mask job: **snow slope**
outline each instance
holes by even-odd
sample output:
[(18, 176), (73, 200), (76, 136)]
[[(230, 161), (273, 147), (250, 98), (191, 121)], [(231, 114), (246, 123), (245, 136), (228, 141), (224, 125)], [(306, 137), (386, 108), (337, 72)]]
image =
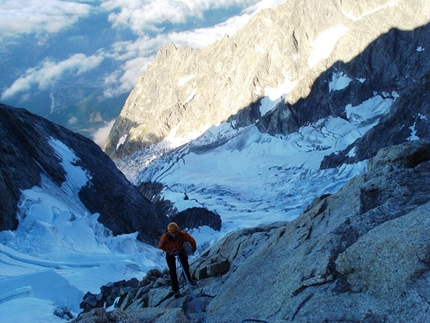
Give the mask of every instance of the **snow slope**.
[[(365, 170), (365, 162), (333, 169), (318, 170), (324, 156), (344, 149), (376, 124), (381, 116), (387, 112), (398, 95), (375, 93), (374, 97), (356, 106), (346, 105), (345, 110), (348, 119), (329, 117), (303, 127), (297, 132), (286, 136), (272, 136), (260, 133), (254, 125), (236, 130), (231, 124), (225, 123), (212, 127), (199, 137), (193, 139), (169, 137), (162, 142), (121, 161), (118, 166), (131, 182), (137, 185), (145, 181), (155, 181), (163, 183), (166, 187), (163, 193), (165, 198), (175, 202), (178, 211), (198, 205), (203, 206), (219, 214), (223, 222), (221, 232), (205, 229), (190, 230), (191, 234), (199, 236), (204, 247), (226, 233), (240, 228), (293, 219), (316, 197), (335, 192), (349, 180)], [(280, 97), (261, 100), (265, 110), (272, 110), (282, 97), (284, 91), (278, 91)], [(348, 85), (345, 81), (346, 77), (334, 75), (332, 80), (338, 80), (329, 90), (337, 90)], [(184, 200), (185, 193), (190, 200)], [(352, 148), (349, 154), (355, 154)]]
[[(118, 166), (134, 184), (150, 180), (165, 183), (164, 197), (173, 201), (179, 211), (200, 204), (219, 213), (223, 222), (220, 233), (207, 227), (190, 230), (201, 251), (223, 235), (239, 228), (257, 226), (263, 223), (293, 219), (317, 196), (335, 192), (351, 178), (365, 170), (365, 162), (321, 171), (318, 166), (325, 155), (344, 149), (378, 122), (378, 118), (390, 109), (394, 96), (375, 93), (373, 98), (356, 107), (345, 107), (349, 119), (328, 118), (306, 126), (291, 135), (275, 137), (260, 133), (254, 126), (237, 129), (226, 123), (214, 126), (198, 138), (177, 138), (173, 135), (161, 143), (121, 161)], [(62, 161), (69, 181), (58, 188), (48, 178), (44, 178), (42, 186), (23, 191), (18, 214), (20, 222), (17, 231), (0, 231), (0, 311), (3, 322), (65, 322), (53, 313), (66, 306), (75, 316), (80, 312), (79, 304), (87, 291), (98, 293), (101, 286), (109, 282), (135, 277), (141, 279), (150, 268), (165, 268), (162, 252), (136, 240), (137, 234), (114, 236), (97, 221), (98, 214), (90, 214), (78, 199), (77, 192), (89, 179), (87, 172), (72, 164), (77, 158), (71, 150), (61, 142), (50, 140)], [(266, 112), (271, 109), (268, 102), (275, 104), (278, 99), (264, 100)], [(335, 90), (341, 83), (345, 84), (345, 78), (330, 89)], [(184, 200), (185, 192), (190, 199)]]
[(73, 164), (77, 157), (67, 146), (57, 140), (51, 140), (50, 144), (62, 160), (62, 164), (67, 173), (67, 181), (59, 188), (45, 177), (42, 185), (22, 192), (18, 215), (20, 221), (17, 231), (0, 231), (0, 304), (1, 322), (65, 322), (53, 313), (65, 307), (76, 316), (82, 310), (78, 307), (85, 292), (99, 293), (101, 286), (111, 281), (135, 278), (141, 279), (149, 269), (162, 266), (164, 261), (160, 251), (136, 240), (138, 233), (113, 237), (107, 229), (97, 221), (99, 215), (89, 213), (78, 198), (79, 189), (90, 179), (85, 171)]

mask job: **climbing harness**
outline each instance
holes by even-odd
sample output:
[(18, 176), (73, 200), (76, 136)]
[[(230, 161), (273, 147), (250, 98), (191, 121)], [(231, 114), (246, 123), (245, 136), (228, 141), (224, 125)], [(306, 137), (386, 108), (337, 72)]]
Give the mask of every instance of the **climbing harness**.
[(180, 267), (182, 268), (183, 277), (184, 276), (186, 281), (196, 309), (202, 323), (206, 323), (203, 313), (197, 301), (194, 291), (188, 278), (185, 272), (185, 270), (179, 257), (178, 255), (176, 258), (179, 260)]

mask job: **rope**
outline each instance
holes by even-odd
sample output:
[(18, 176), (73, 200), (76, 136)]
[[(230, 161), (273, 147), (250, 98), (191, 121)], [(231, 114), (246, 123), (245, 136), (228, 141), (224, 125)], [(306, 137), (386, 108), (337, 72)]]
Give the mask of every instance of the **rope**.
[(182, 269), (183, 275), (185, 278), (191, 295), (193, 300), (193, 302), (197, 311), (199, 316), (202, 323), (206, 323), (203, 313), (198, 303), (194, 293), (193, 289), (185, 271), (185, 270), (179, 257), (179, 255), (177, 258)]

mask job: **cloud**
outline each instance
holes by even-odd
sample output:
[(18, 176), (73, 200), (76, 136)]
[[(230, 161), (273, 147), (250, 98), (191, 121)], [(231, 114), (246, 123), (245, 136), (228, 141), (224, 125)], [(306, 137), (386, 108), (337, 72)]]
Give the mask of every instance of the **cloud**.
[(109, 75), (105, 79), (105, 86), (104, 95), (107, 97), (114, 97), (129, 91), (134, 87), (139, 76), (153, 60), (158, 49), (168, 42), (170, 39), (166, 39), (166, 35), (161, 34), (151, 38), (150, 36), (144, 35), (135, 41), (121, 42), (117, 42), (112, 45), (109, 52), (105, 54), (105, 57), (118, 61), (123, 61), (120, 65), (121, 67)]
[(93, 140), (98, 146), (103, 147), (104, 144), (114, 124), (115, 120), (110, 121), (112, 122), (107, 123), (105, 127), (99, 128), (93, 135)]
[(207, 46), (222, 38), (225, 35), (233, 36), (238, 30), (245, 26), (248, 21), (253, 17), (248, 14), (244, 14), (239, 16), (235, 16), (231, 18), (226, 21), (211, 27), (189, 30), (177, 33), (175, 32), (166, 35), (166, 43), (171, 42), (184, 47), (190, 47), (195, 49), (199, 49)]
[(76, 124), (79, 120), (78, 118), (74, 116), (75, 117), (71, 117), (68, 121), (68, 124), (71, 125), (72, 125)]
[(253, 15), (259, 11), (264, 10), (262, 9), (274, 8), (278, 5), (285, 2), (285, 0), (261, 0), (263, 1), (259, 1), (254, 4), (250, 6), (249, 6), (243, 10), (243, 13), (245, 13)]
[(9, 38), (15, 38), (23, 34), (28, 34), (33, 33), (37, 34), (50, 33), (55, 33), (72, 25), (81, 17), (89, 14), (91, 10), (91, 6), (87, 4), (70, 1), (50, 0), (46, 0), (42, 1), (38, 0), (3, 0), (0, 6), (0, 40), (4, 41)]
[(105, 78), (104, 87), (105, 85), (104, 94), (105, 97), (115, 97), (124, 93), (128, 92), (135, 86), (139, 76), (152, 61), (154, 57), (135, 57), (135, 58), (128, 60), (124, 63), (120, 69), (112, 73)]
[(174, 1), (170, 0), (108, 0), (101, 4), (101, 8), (111, 12), (109, 19), (116, 26), (125, 25), (131, 28), (137, 34), (142, 34), (148, 30), (157, 30), (161, 24), (168, 21), (174, 24), (186, 23), (188, 18), (203, 18), (205, 12), (213, 9), (237, 7), (242, 8), (248, 8), (267, 1), (251, 0), (179, 0)]
[(104, 58), (101, 56), (87, 56), (81, 53), (73, 55), (67, 59), (57, 63), (51, 60), (47, 59), (38, 67), (28, 69), (25, 73), (25, 75), (19, 78), (6, 90), (2, 93), (2, 99), (8, 98), (20, 92), (27, 91), (33, 86), (37, 85), (39, 89), (46, 89), (53, 85), (55, 82), (65, 74), (72, 73), (75, 75), (79, 75), (88, 71), (98, 66)]

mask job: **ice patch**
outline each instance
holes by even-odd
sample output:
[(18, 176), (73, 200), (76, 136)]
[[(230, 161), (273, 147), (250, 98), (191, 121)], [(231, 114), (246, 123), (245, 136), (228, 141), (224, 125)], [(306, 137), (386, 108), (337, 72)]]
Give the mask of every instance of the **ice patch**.
[(196, 75), (194, 74), (190, 75), (189, 75), (179, 78), (178, 81), (177, 86), (180, 87), (181, 87), (187, 83), (189, 81), (196, 77)]
[[(80, 300), (82, 300), (83, 292), (72, 286), (70, 284), (67, 280), (58, 274), (52, 269), (15, 277), (5, 280), (0, 280), (0, 290), (15, 294), (20, 291), (24, 292), (23, 296), (29, 296), (31, 295), (37, 298), (49, 301), (59, 307), (67, 307), (71, 310), (77, 312), (81, 311), (77, 305)], [(14, 299), (12, 296), (9, 300)], [(4, 302), (7, 303), (8, 299)]]
[(359, 105), (354, 107), (350, 103), (345, 107), (345, 111), (348, 119), (350, 122), (357, 123), (361, 123), (364, 121), (377, 121), (376, 119), (388, 112), (391, 107), (394, 100), (390, 98), (385, 98), (385, 99), (378, 95), (376, 95)]
[(195, 207), (202, 207), (202, 205), (195, 200), (190, 200), (188, 196), (187, 197), (186, 192), (175, 192), (165, 187), (161, 193), (162, 197), (167, 200), (169, 200), (173, 202), (178, 212), (181, 212), (187, 209)]
[(276, 88), (265, 88), (264, 93), (265, 97), (261, 99), (260, 108), (260, 113), (262, 117), (267, 113), (275, 108), (279, 102), (281, 102), (290, 91), (296, 86), (298, 82), (290, 82), (286, 77), (285, 81)]
[(88, 172), (75, 164), (79, 159), (71, 149), (60, 141), (52, 138), (49, 141), (50, 145), (54, 148), (56, 156), (61, 159), (61, 164), (63, 168), (66, 172), (66, 181), (62, 185), (62, 189), (68, 192), (72, 196), (77, 196), (79, 191), (91, 178)]
[(345, 73), (341, 72), (337, 73), (333, 73), (332, 76), (332, 80), (329, 84), (329, 92), (334, 91), (341, 90), (345, 88), (349, 85), (352, 80), (348, 77), (347, 77)]
[(267, 113), (272, 110), (276, 107), (278, 103), (282, 101), (283, 97), (279, 97), (273, 101), (270, 97), (266, 96), (260, 100), (260, 112), (261, 116), (263, 116)]
[(411, 131), (411, 135), (407, 138), (405, 139), (408, 141), (412, 141), (421, 139), (416, 135), (417, 132), (415, 126), (416, 128), (416, 122), (414, 122), (412, 126), (409, 127), (409, 128)]
[(123, 144), (124, 144), (126, 140), (128, 135), (126, 134), (122, 136), (121, 137), (118, 142), (116, 148), (117, 149)]
[[(416, 125), (416, 121), (415, 121), (412, 126), (409, 127), (410, 131), (411, 129), (411, 135), (405, 140), (411, 141), (415, 140), (419, 140), (420, 138), (415, 134), (417, 134)], [(427, 120), (427, 117), (419, 113), (417, 117), (414, 119)]]
[(320, 61), (325, 59), (329, 57), (337, 42), (343, 35), (345, 35), (348, 30), (348, 28), (342, 25), (339, 25), (324, 31), (311, 43), (313, 50), (310, 55), (308, 59), (308, 64), (310, 68), (315, 67)]
[(196, 91), (194, 90), (185, 101), (184, 103), (183, 101), (183, 105), (190, 103), (194, 98)]

